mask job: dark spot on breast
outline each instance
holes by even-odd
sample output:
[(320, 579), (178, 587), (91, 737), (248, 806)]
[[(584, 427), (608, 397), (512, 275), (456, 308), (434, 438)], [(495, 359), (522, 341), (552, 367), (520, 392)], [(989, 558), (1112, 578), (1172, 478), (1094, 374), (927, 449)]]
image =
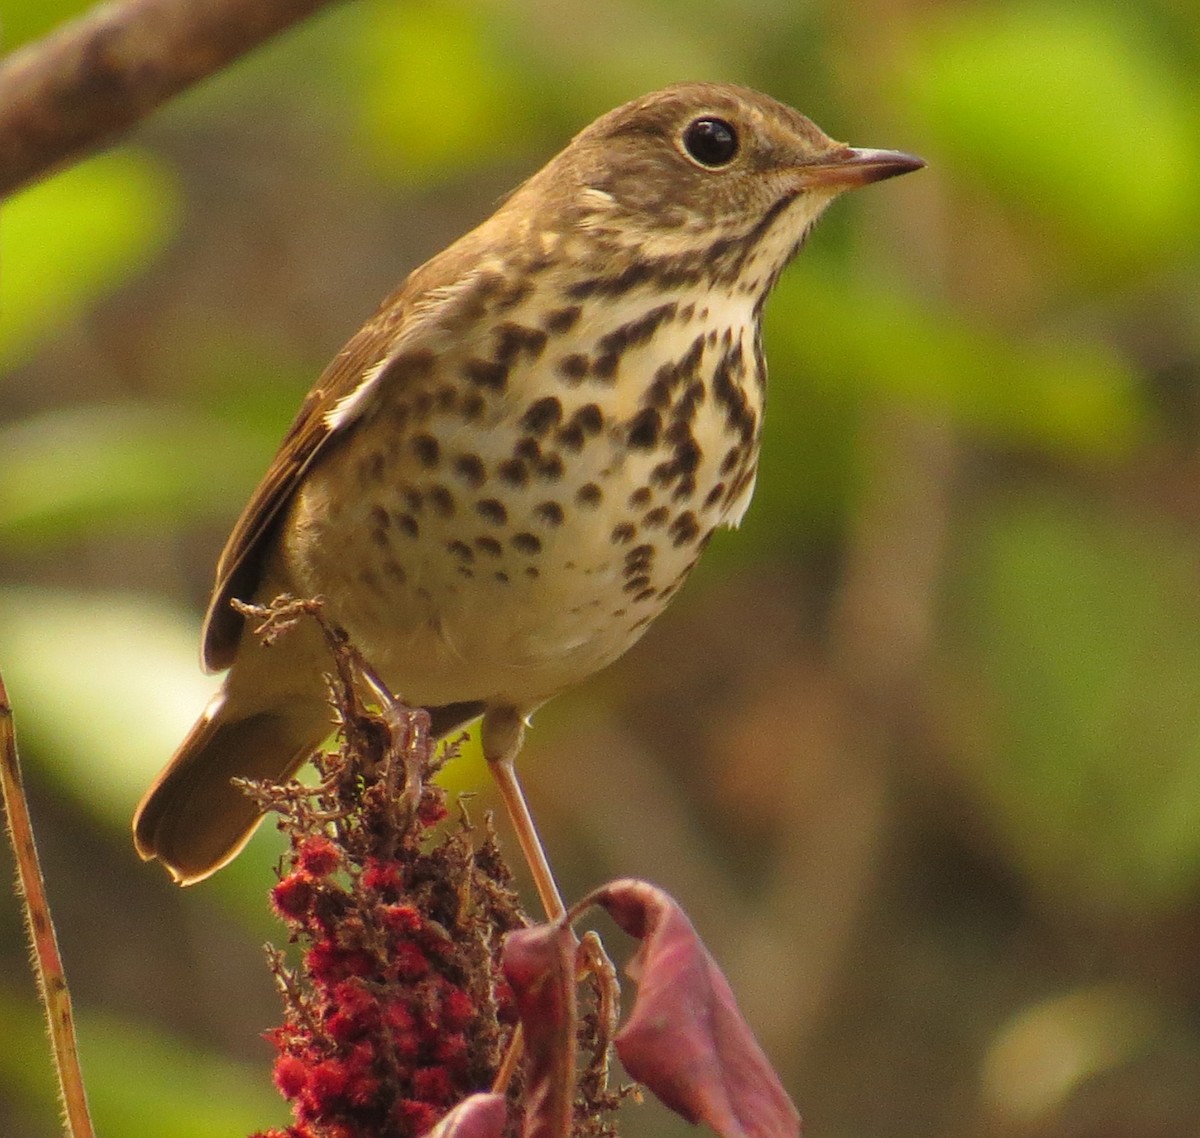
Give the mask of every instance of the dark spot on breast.
[(537, 579), (540, 575), (540, 570), (535, 566), (531, 565), (525, 567), (523, 571), (526, 577), (533, 579)]
[(674, 451), (674, 463), (677, 470), (684, 475), (694, 474), (702, 458), (702, 450), (691, 435), (679, 442)]
[(699, 526), (695, 515), (692, 511), (688, 510), (678, 516), (670, 525), (668, 532), (672, 538), (675, 547), (679, 547), (695, 540), (699, 534)]
[(394, 403), (389, 406), (387, 413), (388, 421), (396, 432), (401, 433), (407, 429), (411, 416), (411, 409), (406, 403)]
[(630, 593), (637, 593), (646, 588), (650, 583), (650, 578), (643, 574), (632, 577), (623, 584), (623, 591)]
[(735, 501), (742, 495), (752, 482), (757, 469), (752, 465), (741, 471), (729, 489), (727, 500), (731, 503)]
[(685, 354), (678, 360), (661, 365), (655, 373), (654, 378), (642, 400), (645, 405), (665, 408), (671, 403), (674, 391), (682, 384), (695, 378), (704, 353), (706, 338), (703, 333), (695, 338)]
[(642, 521), (643, 525), (648, 528), (661, 528), (666, 522), (669, 515), (669, 508), (664, 506), (659, 506), (647, 512)]
[(595, 403), (588, 403), (578, 408), (571, 417), (571, 423), (581, 428), (586, 435), (598, 435), (603, 428), (604, 419), (600, 407)]
[(643, 397), (643, 401), (647, 406), (665, 409), (670, 405), (672, 390), (675, 384), (672, 374), (674, 365), (662, 365)]
[(502, 391), (506, 388), (508, 367), (495, 361), (476, 358), (472, 358), (463, 365), (463, 373), (466, 379), (477, 386), (490, 390)]
[(735, 445), (728, 450), (722, 460), (720, 467), (720, 474), (729, 474), (737, 467), (742, 458), (742, 447)]
[(621, 295), (650, 279), (654, 276), (657, 266), (651, 258), (635, 258), (617, 274), (583, 279), (572, 284), (566, 291), (566, 295), (573, 300), (582, 300), (595, 295), (614, 297)]
[(538, 436), (543, 435), (549, 430), (560, 422), (562, 415), (562, 405), (559, 399), (553, 396), (547, 396), (532, 403), (520, 420), (520, 426)]
[(579, 382), (587, 375), (589, 368), (589, 361), (587, 356), (581, 353), (572, 353), (560, 358), (555, 365), (558, 374), (569, 382)]
[(380, 506), (376, 505), (371, 508), (369, 515), (369, 520), (371, 525), (376, 528), (386, 531), (390, 524), (390, 518), (387, 510)]
[(509, 485), (520, 488), (528, 484), (530, 477), (527, 465), (524, 460), (518, 458), (503, 461), (497, 468), (497, 475), (501, 481)]
[(638, 318), (619, 326), (601, 337), (597, 342), (597, 350), (602, 357), (613, 356), (618, 358), (631, 347), (647, 342), (661, 325), (670, 321), (675, 317), (678, 305), (672, 301), (652, 308)]
[(655, 553), (655, 547), (650, 544), (642, 544), (635, 547), (625, 555), (624, 575), (628, 577), (648, 571), (654, 559)]
[(470, 391), (464, 396), (460, 410), (463, 419), (468, 422), (474, 422), (481, 418), (484, 412), (486, 404), (484, 399), (478, 391)]
[(574, 326), (581, 314), (581, 307), (576, 304), (551, 311), (544, 319), (544, 325), (549, 332), (559, 334), (564, 333)]
[(556, 481), (562, 478), (564, 471), (564, 464), (560, 455), (554, 453), (546, 456), (536, 464), (536, 472), (539, 478), (548, 481)]
[(672, 418), (686, 422), (694, 419), (697, 408), (705, 402), (706, 390), (704, 383), (699, 380), (694, 380), (689, 385), (673, 410)]
[(595, 379), (605, 382), (612, 382), (615, 378), (620, 362), (620, 357), (614, 353), (609, 353), (598, 357), (592, 364), (588, 373)]
[(412, 487), (406, 487), (403, 491), (403, 496), (406, 504), (411, 512), (415, 513), (419, 513), (423, 506), (424, 496), (420, 491)]
[(442, 385), (435, 394), (435, 402), (438, 411), (444, 413), (452, 411), (457, 405), (459, 390), (451, 385)]
[(737, 383), (737, 378), (745, 373), (740, 341), (737, 345), (731, 347), (724, 353), (713, 374), (713, 394), (716, 401), (724, 410), (727, 427), (738, 433), (743, 443), (748, 443), (753, 437), (757, 423), (757, 418), (742, 387)]
[(504, 525), (507, 521), (507, 511), (504, 505), (497, 498), (480, 499), (476, 504), (476, 512), (485, 520), (496, 525)]
[(446, 487), (439, 485), (434, 485), (427, 491), (427, 500), (434, 511), (441, 517), (449, 517), (453, 515), (455, 510), (455, 503), (453, 495)]
[(403, 567), (394, 559), (388, 558), (383, 563), (382, 567), (384, 574), (397, 584), (403, 585), (407, 580), (407, 574)]
[(534, 534), (526, 532), (521, 532), (514, 535), (511, 539), (511, 545), (520, 552), (529, 555), (539, 553), (542, 548), (541, 540)]
[(641, 487), (631, 493), (628, 499), (629, 506), (633, 508), (639, 508), (648, 504), (652, 496), (652, 490), (648, 487)]
[(456, 567), (457, 573), (461, 576), (468, 579), (474, 579), (474, 571), (464, 565), (460, 565)]
[(417, 520), (411, 515), (406, 513), (397, 515), (395, 519), (397, 528), (403, 533), (411, 538), (415, 538), (419, 536), (419, 526)]
[(410, 381), (425, 378), (431, 373), (435, 362), (435, 356), (432, 350), (427, 349), (415, 349), (399, 353), (386, 364), (382, 374), (386, 374), (389, 381), (394, 380)]
[(668, 487), (675, 478), (675, 470), (673, 462), (666, 461), (658, 464), (652, 469), (650, 476), (651, 485), (659, 487)]
[(537, 440), (531, 437), (527, 437), (518, 441), (514, 448), (514, 456), (536, 465), (541, 459), (541, 447)]
[(576, 501), (582, 505), (592, 507), (596, 507), (602, 499), (602, 491), (599, 485), (593, 482), (588, 482), (579, 488), (576, 494)]
[(706, 496), (703, 505), (703, 509), (710, 509), (719, 503), (726, 488), (726, 484), (722, 481), (718, 481), (710, 490)]
[(509, 575), (503, 571), (496, 571), (493, 575), (495, 580), (500, 583), (509, 583)]
[(501, 312), (509, 310), (519, 304), (531, 291), (532, 283), (522, 275), (499, 292), (495, 303), (496, 311)]
[(515, 323), (507, 323), (499, 325), (495, 331), (496, 342), (495, 361), (507, 368), (521, 356), (527, 357), (529, 361), (534, 361), (539, 357), (547, 342), (547, 334), (544, 330)]
[(411, 441), (411, 448), (421, 464), (427, 469), (431, 469), (437, 466), (440, 454), (440, 447), (436, 438), (428, 434), (417, 434)]
[(647, 587), (636, 593), (633, 598), (634, 603), (639, 603), (656, 597), (656, 591), (651, 587)]
[(446, 549), (464, 562), (469, 563), (474, 560), (474, 554), (470, 546), (459, 540), (448, 541)]
[(495, 539), (489, 536), (482, 536), (474, 539), (474, 545), (480, 552), (492, 557), (498, 558), (502, 552), (500, 543)]
[(547, 526), (556, 527), (561, 524), (564, 518), (564, 512), (562, 506), (556, 501), (548, 500), (540, 503), (536, 506), (534, 512), (536, 517)]
[(465, 479), (470, 486), (476, 488), (482, 485), (486, 479), (486, 473), (484, 464), (477, 454), (464, 453), (457, 456), (454, 462), (454, 470)]
[(677, 502), (689, 499), (696, 493), (697, 485), (694, 475), (687, 474), (680, 477), (672, 493), (672, 500)]
[(634, 524), (627, 522), (616, 524), (612, 530), (610, 536), (610, 540), (615, 544), (624, 544), (630, 542), (635, 535), (636, 531)]
[(652, 449), (658, 442), (662, 428), (661, 416), (658, 410), (652, 407), (648, 407), (639, 412), (628, 422), (627, 443), (631, 448), (646, 450)]
[(576, 423), (571, 423), (559, 430), (555, 437), (556, 442), (564, 449), (573, 453), (578, 453), (582, 450), (585, 440), (584, 430)]

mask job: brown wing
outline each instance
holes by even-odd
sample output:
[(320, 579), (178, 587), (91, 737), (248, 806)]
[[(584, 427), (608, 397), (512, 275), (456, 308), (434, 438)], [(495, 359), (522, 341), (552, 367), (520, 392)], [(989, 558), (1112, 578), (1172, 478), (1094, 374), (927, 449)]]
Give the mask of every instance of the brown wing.
[(380, 368), (373, 382), (406, 383), (422, 368), (414, 366), (429, 336), (445, 339), (451, 326), (461, 340), (464, 321), (480, 316), (485, 298), (493, 291), (499, 278), (485, 251), (493, 244), (498, 213), (415, 270), (384, 302), (329, 365), (306, 398), (271, 465), (235, 525), (218, 562), (215, 587), (205, 621), (202, 656), (205, 667), (214, 672), (232, 665), (244, 619), (229, 606), (232, 598), (251, 600), (259, 583), (270, 534), (304, 474), (330, 442), (356, 417), (357, 407), (346, 404), (331, 426), (329, 415), (367, 380), (373, 369)]
[(205, 668), (214, 672), (231, 666), (244, 620), (230, 605), (231, 598), (250, 600), (259, 582), (269, 533), (306, 471), (340, 428), (328, 425), (327, 417), (340, 401), (353, 393), (370, 370), (385, 360), (411, 307), (411, 280), (386, 299), (373, 316), (333, 360), (306, 397), (269, 468), (236, 523), (217, 564), (215, 588), (205, 620), (202, 655)]

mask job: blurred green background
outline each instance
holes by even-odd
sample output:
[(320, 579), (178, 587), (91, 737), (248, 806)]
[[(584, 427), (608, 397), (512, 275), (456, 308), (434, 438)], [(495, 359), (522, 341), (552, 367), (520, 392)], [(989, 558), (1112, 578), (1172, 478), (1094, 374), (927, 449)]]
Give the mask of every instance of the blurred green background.
[[(275, 834), (214, 880), (183, 893), (133, 856), (127, 829), (133, 805), (212, 687), (196, 666), (200, 614), (223, 537), (315, 374), (401, 275), (488, 213), (495, 200), (597, 114), (643, 91), (686, 77), (743, 81), (799, 106), (838, 138), (922, 153), (930, 169), (837, 204), (767, 310), (771, 395), (758, 497), (741, 532), (721, 536), (675, 607), (618, 666), (542, 712), (521, 769), (567, 893), (623, 873), (652, 878), (678, 895), (711, 945), (817, 1138), (1169, 1138), (1200, 1135), (1200, 14), (1192, 0), (976, 1), (667, 0), (599, 5), (578, 0), (361, 0), (329, 11), (162, 110), (122, 145), (6, 202), (0, 220), (0, 665), (12, 694), (100, 1132), (124, 1138), (225, 1138), (284, 1121), (260, 1035), (279, 1015), (259, 945), (277, 934), (265, 906)], [(0, 1134), (44, 1138), (57, 1133), (49, 1071), (14, 900), (0, 906)], [(6, 0), (8, 48), (85, 8), (71, 0)], [(685, 1129), (652, 1105), (626, 1111), (624, 1134), (659, 1138)], [(447, 777), (491, 802), (480, 764), (464, 758)]]

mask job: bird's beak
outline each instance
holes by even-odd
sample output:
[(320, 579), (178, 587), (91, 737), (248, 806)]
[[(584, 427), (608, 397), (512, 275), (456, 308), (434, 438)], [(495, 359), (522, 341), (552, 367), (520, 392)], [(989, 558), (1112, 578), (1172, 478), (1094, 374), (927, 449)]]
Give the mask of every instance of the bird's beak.
[(923, 159), (900, 151), (857, 148), (845, 146), (823, 155), (819, 161), (797, 167), (800, 186), (805, 189), (824, 188), (840, 191), (852, 189), (917, 170), (927, 165)]

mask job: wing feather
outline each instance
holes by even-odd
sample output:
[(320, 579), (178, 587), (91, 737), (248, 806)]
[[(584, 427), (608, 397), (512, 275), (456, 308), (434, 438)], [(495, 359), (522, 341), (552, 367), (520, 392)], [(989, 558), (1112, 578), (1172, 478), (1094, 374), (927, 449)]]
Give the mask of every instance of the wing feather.
[(330, 440), (353, 419), (347, 415), (332, 425), (328, 418), (338, 403), (352, 395), (372, 368), (382, 369), (404, 315), (403, 288), (388, 298), (323, 372), (291, 424), (272, 463), (235, 524), (218, 561), (215, 584), (204, 625), (202, 655), (205, 668), (214, 672), (230, 666), (239, 640), (243, 618), (229, 605), (232, 598), (251, 599), (259, 582), (267, 536), (307, 470)]

